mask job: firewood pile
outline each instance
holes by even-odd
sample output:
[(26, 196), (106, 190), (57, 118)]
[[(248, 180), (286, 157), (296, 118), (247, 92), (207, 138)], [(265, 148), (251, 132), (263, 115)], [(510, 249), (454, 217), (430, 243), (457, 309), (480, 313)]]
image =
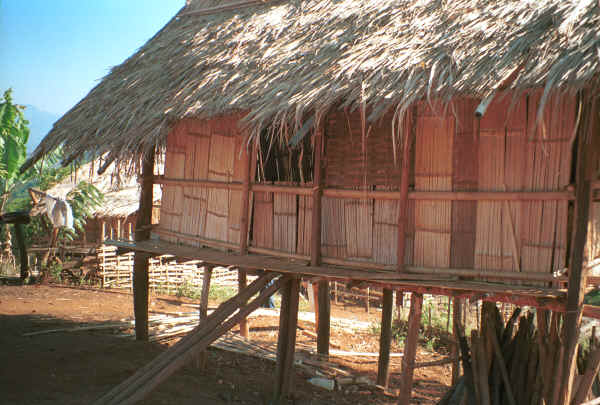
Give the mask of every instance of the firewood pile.
[[(557, 404), (563, 377), (564, 346), (563, 341), (561, 314), (554, 312), (550, 315), (548, 311), (528, 312), (522, 315), (520, 307), (516, 309), (506, 324), (494, 303), (483, 303), (481, 329), (472, 331), (469, 341), (465, 336), (461, 326), (457, 325), (457, 333), (462, 361), (463, 374), (437, 404), (442, 405), (472, 403), (490, 405)], [(579, 375), (574, 380), (572, 403), (579, 404), (594, 398), (599, 394), (600, 382), (597, 375), (600, 364), (600, 351), (593, 333), (591, 345), (579, 351), (578, 362)]]

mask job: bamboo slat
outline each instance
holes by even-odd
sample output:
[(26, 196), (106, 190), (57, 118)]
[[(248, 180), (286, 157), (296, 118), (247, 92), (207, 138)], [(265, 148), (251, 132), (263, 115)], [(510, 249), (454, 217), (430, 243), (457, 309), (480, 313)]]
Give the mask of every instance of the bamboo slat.
[(310, 255), (311, 247), (312, 211), (312, 206), (313, 202), (311, 196), (298, 196), (298, 219), (297, 254), (302, 255)]
[(254, 209), (253, 232), (253, 236), (252, 245), (261, 248), (273, 248), (273, 193), (267, 192), (254, 192)]
[(376, 201), (374, 203), (373, 226), (373, 257), (375, 262), (383, 264), (392, 265), (397, 264), (398, 222), (397, 220), (398, 216), (399, 204), (395, 201)]
[(345, 204), (344, 200), (322, 197), (322, 254), (324, 257), (343, 258), (347, 257), (347, 248), (345, 222)]
[[(431, 115), (431, 111), (425, 111), (420, 107), (417, 117), (415, 160), (415, 189), (421, 191), (450, 191), (452, 187), (452, 158), (455, 121), (454, 117), (448, 116)], [(415, 201), (415, 225), (414, 254), (413, 263), (418, 266), (437, 267), (449, 267), (450, 263), (451, 220), (452, 216), (450, 201)]]
[(371, 259), (373, 255), (373, 200), (367, 200), (359, 201), (353, 200), (345, 200), (344, 211), (344, 219), (345, 237), (347, 248), (347, 257), (351, 259), (353, 258), (364, 259)]
[(293, 253), (296, 251), (297, 223), (297, 196), (290, 194), (285, 194), (275, 193), (273, 197), (273, 248), (277, 250)]
[[(213, 133), (211, 136), (211, 151), (209, 161), (208, 180), (228, 181), (232, 181), (234, 165), (233, 162), (235, 151), (235, 138), (232, 136), (226, 136)], [(222, 241), (228, 241), (228, 231), (229, 201), (230, 197), (229, 190), (217, 189), (212, 189), (208, 191), (208, 202), (206, 222), (206, 237), (210, 239)]]

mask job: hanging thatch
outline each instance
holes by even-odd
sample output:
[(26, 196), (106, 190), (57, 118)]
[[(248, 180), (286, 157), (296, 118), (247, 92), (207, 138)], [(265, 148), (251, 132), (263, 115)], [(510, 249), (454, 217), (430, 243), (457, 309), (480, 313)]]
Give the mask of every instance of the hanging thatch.
[[(164, 146), (166, 135), (174, 122), (184, 117), (204, 118), (235, 111), (249, 112), (245, 121), (254, 134), (273, 122), (286, 123), (299, 129), (306, 116), (337, 107), (369, 106), (371, 121), (391, 109), (401, 112), (416, 100), (426, 98), (450, 99), (459, 93), (483, 98), (496, 91), (511, 73), (517, 73), (509, 87), (517, 91), (545, 87), (544, 102), (549, 92), (571, 90), (589, 85), (600, 71), (600, 9), (597, 0), (539, 0), (517, 1), (493, 0), (306, 0), (271, 1), (257, 6), (215, 12), (216, 1), (196, 0), (184, 8), (153, 38), (122, 64), (116, 67), (79, 103), (59, 120), (37, 149), (28, 164), (40, 158), (43, 154), (61, 144), (73, 158), (84, 152), (109, 153), (111, 159), (129, 163), (156, 144)], [(213, 7), (210, 13), (201, 11)]]

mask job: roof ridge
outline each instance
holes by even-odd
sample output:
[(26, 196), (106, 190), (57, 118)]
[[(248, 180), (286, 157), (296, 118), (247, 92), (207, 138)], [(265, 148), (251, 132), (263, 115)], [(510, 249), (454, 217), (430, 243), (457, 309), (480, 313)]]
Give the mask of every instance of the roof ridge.
[(229, 11), (234, 10), (240, 8), (245, 8), (255, 6), (278, 3), (285, 0), (243, 0), (245, 1), (240, 1), (223, 5), (207, 8), (199, 10), (180, 13), (178, 17), (197, 16), (215, 14), (224, 11)]

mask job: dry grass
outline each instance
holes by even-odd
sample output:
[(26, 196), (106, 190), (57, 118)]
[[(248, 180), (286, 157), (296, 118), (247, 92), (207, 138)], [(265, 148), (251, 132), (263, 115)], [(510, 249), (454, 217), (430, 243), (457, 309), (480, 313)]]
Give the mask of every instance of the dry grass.
[[(245, 123), (255, 136), (275, 122), (278, 128), (299, 128), (313, 115), (315, 124), (331, 108), (367, 109), (371, 121), (392, 110), (399, 119), (406, 109), (417, 100), (434, 98), (446, 101), (457, 95), (485, 97), (493, 93), (518, 66), (524, 65), (510, 85), (515, 94), (534, 88), (545, 88), (540, 111), (551, 92), (570, 91), (590, 85), (600, 70), (600, 10), (597, 0), (456, 0), (452, 1), (432, 0), (290, 0), (206, 15), (186, 14), (186, 7), (146, 44), (122, 64), (116, 67), (78, 104), (61, 119), (36, 150), (29, 164), (62, 143), (73, 159), (88, 150), (99, 154), (107, 152), (118, 162), (133, 169), (140, 155), (157, 145), (164, 148), (167, 134), (174, 122), (184, 117), (206, 118), (237, 111), (247, 112)], [(270, 132), (277, 136), (289, 131)], [(400, 136), (399, 130), (390, 136)]]

